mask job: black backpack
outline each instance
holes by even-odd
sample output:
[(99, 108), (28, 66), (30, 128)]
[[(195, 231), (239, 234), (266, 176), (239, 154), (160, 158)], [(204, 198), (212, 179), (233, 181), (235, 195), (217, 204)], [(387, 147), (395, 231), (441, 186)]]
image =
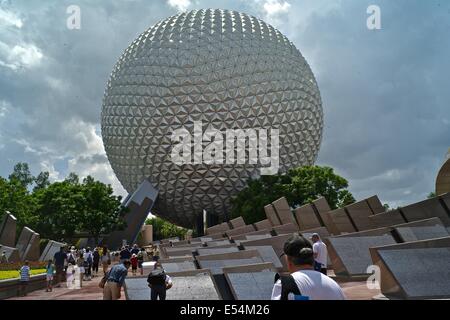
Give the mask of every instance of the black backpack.
[(150, 285), (161, 286), (165, 286), (166, 280), (166, 275), (164, 270), (160, 269), (155, 269), (157, 270), (153, 270), (149, 275), (147, 279), (147, 281)]
[(275, 276), (275, 281), (276, 283), (278, 279), (281, 279), (281, 287), (282, 287), (280, 300), (288, 300), (288, 295), (291, 293), (297, 296), (301, 296), (301, 293), (292, 275), (285, 276), (281, 276), (277, 273)]

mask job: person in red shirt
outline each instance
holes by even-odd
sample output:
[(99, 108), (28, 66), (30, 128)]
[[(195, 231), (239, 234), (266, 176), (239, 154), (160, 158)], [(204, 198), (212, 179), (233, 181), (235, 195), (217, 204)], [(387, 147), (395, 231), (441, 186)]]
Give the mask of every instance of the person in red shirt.
[(132, 254), (132, 256), (130, 260), (132, 269), (132, 274), (135, 275), (136, 275), (138, 266), (138, 259), (136, 254)]

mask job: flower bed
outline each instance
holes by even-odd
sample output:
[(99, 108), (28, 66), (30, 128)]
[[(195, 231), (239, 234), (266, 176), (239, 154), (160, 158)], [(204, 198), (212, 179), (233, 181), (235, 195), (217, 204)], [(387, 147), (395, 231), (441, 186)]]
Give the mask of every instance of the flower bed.
[[(21, 277), (18, 270), (0, 270), (0, 280), (13, 279)], [(46, 271), (46, 269), (32, 269), (30, 273), (32, 274), (30, 275), (35, 275), (44, 274)]]
[[(24, 265), (23, 262), (15, 262), (13, 263), (4, 263), (0, 264), (0, 271), (15, 271), (20, 270), (20, 268)], [(45, 269), (47, 264), (47, 262), (42, 262), (37, 261), (33, 262), (29, 262), (29, 265), (30, 269)]]

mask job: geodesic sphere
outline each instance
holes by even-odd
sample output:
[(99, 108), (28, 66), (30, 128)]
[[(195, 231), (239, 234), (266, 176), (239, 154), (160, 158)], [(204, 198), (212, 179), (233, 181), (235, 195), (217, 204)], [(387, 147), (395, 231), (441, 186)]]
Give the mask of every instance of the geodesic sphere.
[(177, 165), (172, 161), (171, 152), (174, 145), (171, 136), (175, 129), (184, 128), (192, 132), (194, 121), (202, 121), (204, 130), (211, 128), (220, 130), (257, 128), (278, 129), (280, 142), (279, 157), (281, 173), (293, 167), (313, 164), (317, 156), (322, 138), (323, 118), (320, 94), (313, 74), (303, 56), (290, 41), (272, 26), (254, 17), (234, 11), (208, 9), (185, 12), (161, 21), (140, 35), (125, 51), (114, 68), (106, 88), (101, 117), (102, 135), (106, 153), (114, 171), (124, 188), (131, 193), (147, 177), (159, 191), (159, 197), (152, 212), (180, 225), (191, 227), (195, 218), (204, 208), (207, 212), (226, 218), (230, 211), (230, 199), (244, 188), (249, 177), (259, 177), (261, 164), (191, 164)]

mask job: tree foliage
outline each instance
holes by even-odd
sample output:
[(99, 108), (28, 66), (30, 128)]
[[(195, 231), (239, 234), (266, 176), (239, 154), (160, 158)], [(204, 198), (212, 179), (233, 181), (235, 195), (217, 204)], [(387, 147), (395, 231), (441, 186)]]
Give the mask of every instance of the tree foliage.
[(269, 176), (263, 176), (258, 179), (252, 179), (248, 181), (248, 186), (241, 191), (232, 201), (232, 217), (242, 216), (247, 223), (253, 223), (265, 219), (264, 206), (283, 196), (285, 196), (291, 207), (297, 207), (313, 201), (322, 196), (326, 198), (331, 208), (333, 209), (347, 205), (355, 201), (351, 193), (347, 190), (348, 186), (347, 180), (334, 173), (333, 169), (329, 167), (311, 166), (305, 166), (292, 169), (286, 174)]
[(178, 237), (183, 240), (188, 230), (184, 228), (179, 227), (173, 224), (158, 217), (153, 217), (155, 218), (150, 218), (146, 220), (145, 225), (153, 225), (153, 239), (158, 240), (165, 239), (174, 237)]
[(41, 172), (35, 178), (30, 171), (27, 163), (18, 163), (8, 179), (0, 177), (0, 219), (7, 210), (16, 216), (19, 229), (28, 226), (40, 234), (41, 238), (51, 239), (60, 241), (69, 239), (78, 233), (83, 232), (96, 239), (102, 234), (107, 234), (115, 230), (125, 228), (124, 216), (126, 209), (121, 206), (121, 197), (113, 195), (112, 187), (96, 180), (88, 175), (80, 184), (79, 177), (72, 172), (64, 181), (50, 183), (48, 172)]

